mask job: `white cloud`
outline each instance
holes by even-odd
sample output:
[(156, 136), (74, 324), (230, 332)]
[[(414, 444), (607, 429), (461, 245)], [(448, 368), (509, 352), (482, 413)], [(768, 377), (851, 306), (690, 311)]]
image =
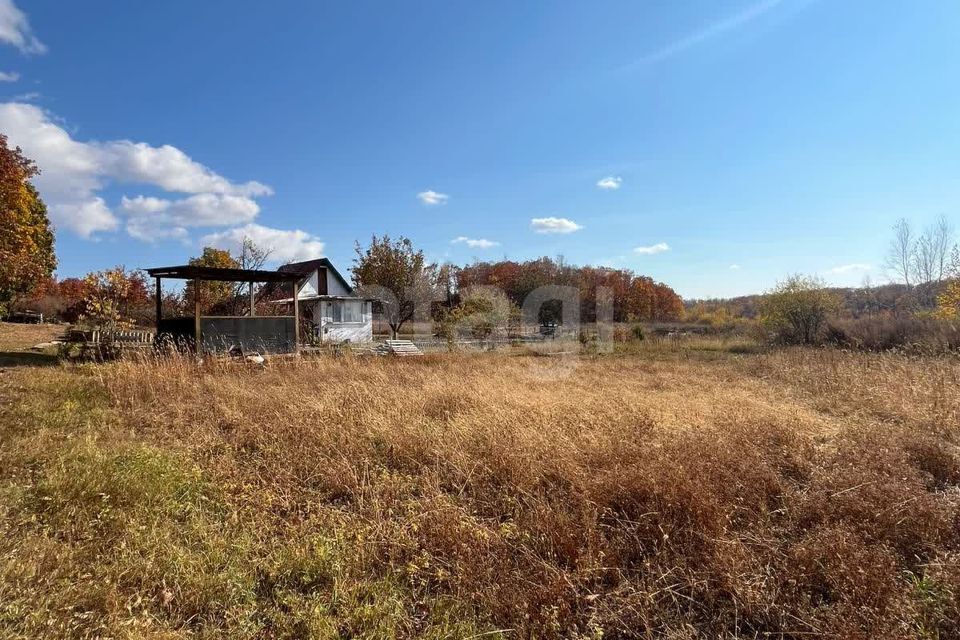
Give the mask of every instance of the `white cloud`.
[(620, 188), (622, 184), (622, 178), (617, 176), (608, 176), (600, 180), (595, 184), (598, 188), (606, 190), (616, 190)]
[(536, 233), (547, 234), (567, 234), (575, 232), (584, 228), (575, 222), (566, 218), (552, 217), (546, 217), (544, 218), (535, 218), (531, 220), (531, 227)]
[(51, 215), (55, 222), (59, 220), (69, 220), (68, 228), (83, 237), (90, 237), (93, 233), (103, 231), (113, 231), (119, 226), (119, 222), (102, 198), (91, 195), (89, 199), (78, 201), (71, 201), (55, 204), (49, 208)]
[(46, 52), (47, 48), (33, 33), (26, 15), (14, 4), (13, 0), (0, 0), (0, 42), (4, 42), (18, 48), (21, 52), (41, 54)]
[(15, 82), (19, 80), (20, 76), (19, 72), (4, 72), (0, 71), (0, 82)]
[(232, 225), (252, 221), (260, 211), (259, 205), (251, 199), (243, 196), (204, 193), (177, 200), (140, 196), (134, 198), (122, 197), (120, 208), (128, 216), (127, 229), (131, 236), (147, 241), (169, 237), (181, 238), (185, 236), (187, 227), (204, 227)]
[(487, 249), (499, 246), (499, 242), (492, 241), (485, 239), (474, 239), (463, 236), (460, 236), (451, 241), (454, 244), (466, 244), (469, 248)]
[(729, 270), (741, 270), (742, 267), (738, 264), (732, 264), (728, 266)]
[(235, 250), (240, 248), (245, 238), (252, 240), (258, 247), (270, 251), (270, 261), (283, 263), (318, 258), (324, 255), (324, 244), (319, 238), (301, 230), (282, 230), (251, 223), (247, 225), (204, 236), (201, 240), (202, 245)]
[(837, 275), (849, 273), (869, 271), (873, 269), (872, 265), (863, 263), (854, 263), (850, 264), (839, 265), (828, 270), (828, 273)]
[(133, 237), (144, 238), (151, 234), (153, 238), (182, 237), (184, 227), (237, 225), (252, 221), (259, 212), (259, 205), (251, 198), (272, 194), (272, 189), (258, 182), (234, 183), (192, 159), (179, 149), (168, 145), (156, 147), (127, 140), (82, 142), (74, 139), (51, 115), (36, 105), (12, 102), (0, 104), (0, 130), (43, 170), (35, 181), (50, 210), (51, 219), (59, 227), (68, 229), (84, 237), (99, 232), (116, 230), (121, 221), (98, 193), (111, 183), (143, 184), (169, 192), (191, 194), (188, 198), (177, 200), (139, 196), (122, 200), (120, 210), (129, 217), (127, 227)]
[(642, 255), (653, 255), (665, 252), (670, 250), (670, 246), (666, 242), (661, 242), (650, 246), (643, 246), (637, 247), (633, 250), (635, 254)]
[(178, 148), (168, 145), (154, 147), (144, 143), (136, 143), (126, 140), (120, 140), (104, 143), (93, 143), (98, 150), (106, 173), (120, 181), (138, 183), (152, 184), (172, 192), (225, 194), (250, 197), (272, 195), (272, 188), (255, 181), (242, 184), (234, 184), (203, 165), (193, 160)]
[(445, 204), (449, 199), (449, 195), (430, 190), (417, 193), (417, 198), (426, 205), (440, 205)]
[(663, 61), (697, 46), (704, 42), (728, 32), (739, 28), (769, 12), (781, 4), (784, 0), (761, 0), (738, 13), (718, 20), (705, 26), (645, 55), (622, 68), (623, 71), (630, 71), (636, 68)]

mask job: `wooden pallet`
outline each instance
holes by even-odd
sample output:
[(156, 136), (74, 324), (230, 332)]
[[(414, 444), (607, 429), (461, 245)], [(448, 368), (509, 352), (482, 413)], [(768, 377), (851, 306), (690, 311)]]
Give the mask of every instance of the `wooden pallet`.
[(101, 344), (105, 342), (111, 342), (134, 345), (153, 345), (155, 333), (147, 330), (121, 330), (108, 332), (97, 329), (92, 330), (68, 329), (63, 335), (59, 337), (57, 341), (68, 343), (78, 343)]
[(60, 351), (61, 357), (72, 359), (76, 357), (84, 360), (91, 359), (98, 361), (115, 358), (122, 350), (128, 353), (142, 352), (153, 352), (155, 335), (152, 331), (136, 330), (102, 331), (98, 329), (89, 330), (79, 329), (68, 329), (64, 334), (53, 342), (60, 343)]
[(391, 355), (399, 357), (409, 357), (422, 356), (423, 352), (410, 340), (387, 340), (382, 344), (374, 347), (374, 352), (383, 355)]

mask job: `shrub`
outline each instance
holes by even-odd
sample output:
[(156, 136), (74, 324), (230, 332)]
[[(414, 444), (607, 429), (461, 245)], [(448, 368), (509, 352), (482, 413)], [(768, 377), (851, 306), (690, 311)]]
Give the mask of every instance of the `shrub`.
[(778, 340), (790, 344), (814, 344), (820, 339), (822, 328), (828, 316), (839, 308), (840, 302), (838, 297), (826, 289), (823, 281), (815, 277), (795, 275), (780, 283), (764, 297), (761, 303), (761, 322), (773, 332)]
[(645, 335), (643, 326), (639, 324), (635, 324), (628, 328), (622, 325), (618, 325), (614, 327), (613, 336), (614, 342), (621, 343), (625, 343), (633, 341), (641, 341), (645, 339)]
[(883, 351), (895, 349), (926, 353), (939, 353), (960, 350), (960, 322), (947, 321), (928, 315), (924, 316), (907, 313), (890, 313), (865, 316), (858, 318), (833, 318), (829, 320), (825, 334), (825, 340), (830, 344), (845, 348), (873, 351)]
[(474, 287), (463, 291), (460, 304), (452, 310), (444, 313), (440, 320), (435, 324), (435, 333), (450, 343), (463, 333), (475, 339), (482, 340), (508, 335), (511, 323), (516, 320), (519, 311), (502, 292), (492, 287)]

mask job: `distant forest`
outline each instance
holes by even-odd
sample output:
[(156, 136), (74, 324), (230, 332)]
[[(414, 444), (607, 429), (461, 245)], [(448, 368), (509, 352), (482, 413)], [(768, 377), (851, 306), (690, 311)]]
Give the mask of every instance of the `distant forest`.
[(524, 262), (505, 261), (493, 262), (477, 262), (461, 268), (446, 264), (441, 270), (441, 280), (446, 279), (449, 296), (476, 286), (493, 286), (503, 291), (514, 305), (521, 306), (529, 294), (539, 287), (550, 285), (570, 286), (579, 290), (581, 321), (592, 322), (596, 320), (598, 288), (607, 288), (612, 294), (614, 320), (618, 322), (680, 320), (684, 312), (683, 300), (672, 288), (649, 277), (636, 274), (631, 270), (569, 265), (562, 260), (543, 257), (538, 259)]
[[(903, 284), (887, 284), (869, 287), (841, 288), (828, 288), (827, 291), (834, 293), (841, 301), (841, 311), (845, 316), (856, 318), (877, 313), (931, 311), (936, 307), (936, 298), (946, 286), (946, 282), (907, 287)], [(723, 308), (730, 317), (740, 317), (752, 319), (757, 317), (764, 294), (751, 295), (722, 299), (693, 299), (685, 301), (684, 305), (687, 313), (691, 320), (702, 314), (715, 312)]]

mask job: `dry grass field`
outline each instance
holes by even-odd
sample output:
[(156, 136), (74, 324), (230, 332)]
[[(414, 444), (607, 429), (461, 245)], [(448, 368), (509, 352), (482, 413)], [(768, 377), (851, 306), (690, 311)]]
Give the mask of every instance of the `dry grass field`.
[(749, 345), (693, 340), (674, 343), (648, 341), (613, 354), (584, 357), (563, 376), (551, 375), (569, 362), (525, 354), (437, 355), (411, 361), (349, 357), (271, 364), (265, 369), (185, 362), (3, 368), (0, 384), (0, 635), (13, 637), (488, 638), (960, 638), (960, 361), (805, 349), (752, 354)]

